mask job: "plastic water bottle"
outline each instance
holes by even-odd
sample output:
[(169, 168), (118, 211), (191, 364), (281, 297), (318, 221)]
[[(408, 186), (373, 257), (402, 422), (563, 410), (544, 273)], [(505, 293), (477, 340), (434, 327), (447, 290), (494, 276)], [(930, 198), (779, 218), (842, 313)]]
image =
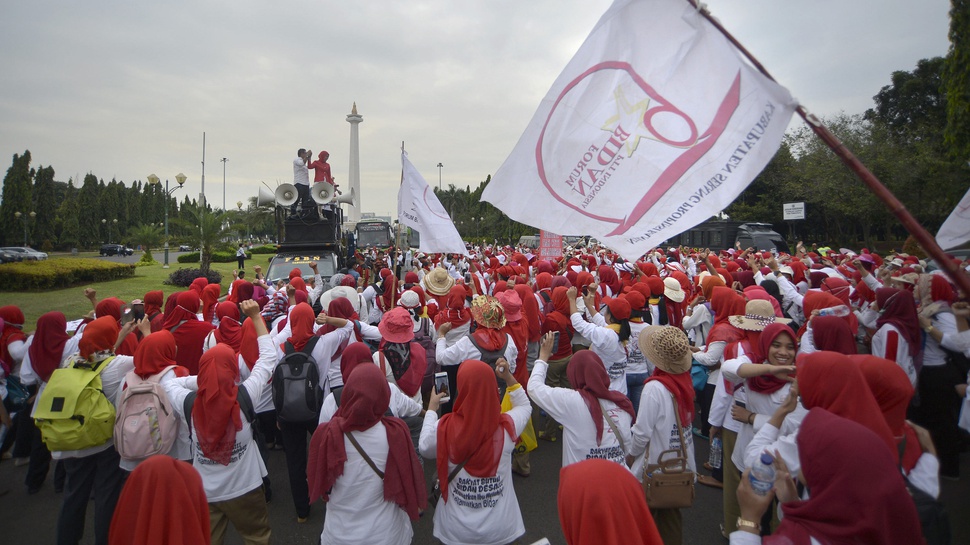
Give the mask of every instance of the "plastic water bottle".
[(755, 462), (750, 469), (749, 478), (752, 487), (757, 494), (764, 496), (768, 494), (774, 484), (775, 478), (775, 469), (773, 463), (773, 457), (767, 453), (763, 453)]
[(711, 439), (710, 447), (709, 460), (708, 459), (709, 465), (713, 468), (720, 468), (722, 463), (722, 459), (723, 445), (720, 436), (716, 436)]
[(845, 305), (840, 305), (832, 307), (826, 308), (819, 311), (819, 316), (828, 316), (843, 317), (847, 316), (850, 312), (849, 307)]

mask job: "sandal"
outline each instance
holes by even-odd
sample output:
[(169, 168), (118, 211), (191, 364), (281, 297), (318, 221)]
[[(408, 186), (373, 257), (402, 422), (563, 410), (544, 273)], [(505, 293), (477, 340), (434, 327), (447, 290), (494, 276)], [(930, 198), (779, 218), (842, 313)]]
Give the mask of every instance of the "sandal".
[(706, 486), (719, 489), (723, 489), (723, 483), (710, 476), (704, 475), (697, 475), (697, 482)]

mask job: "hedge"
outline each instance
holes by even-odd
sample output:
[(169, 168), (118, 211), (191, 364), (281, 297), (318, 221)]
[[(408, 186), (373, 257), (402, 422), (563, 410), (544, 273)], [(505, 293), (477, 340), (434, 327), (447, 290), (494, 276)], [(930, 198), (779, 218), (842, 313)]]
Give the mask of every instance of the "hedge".
[(199, 268), (185, 269), (180, 268), (170, 274), (169, 279), (163, 283), (185, 287), (189, 286), (196, 278), (206, 276), (209, 283), (220, 284), (222, 280), (222, 276), (219, 272), (210, 269), (208, 276), (203, 275)]
[[(223, 252), (217, 251), (212, 253), (211, 262), (220, 263), (232, 263), (236, 262), (236, 256), (235, 252)], [(199, 263), (201, 259), (200, 252), (193, 252), (180, 255), (176, 260), (180, 263)], [(245, 259), (252, 259), (252, 254), (247, 254)]]
[(23, 291), (57, 289), (93, 282), (101, 282), (133, 277), (135, 270), (135, 264), (124, 264), (84, 258), (60, 258), (40, 261), (27, 261), (0, 265), (0, 291)]
[(273, 254), (277, 253), (277, 247), (274, 245), (265, 245), (263, 246), (255, 247), (250, 250), (250, 254)]

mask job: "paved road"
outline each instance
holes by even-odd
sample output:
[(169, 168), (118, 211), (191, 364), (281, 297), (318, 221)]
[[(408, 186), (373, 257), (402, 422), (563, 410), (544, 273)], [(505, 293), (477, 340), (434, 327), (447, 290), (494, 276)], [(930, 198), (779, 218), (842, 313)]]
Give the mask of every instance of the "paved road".
[[(27, 467), (15, 467), (9, 459), (0, 464), (0, 512), (3, 522), (3, 543), (54, 543), (55, 523), (62, 496), (54, 493), (51, 478), (39, 494), (27, 495), (23, 482)], [(539, 448), (532, 453), (532, 475), (528, 479), (514, 476), (514, 485), (527, 531), (522, 543), (529, 544), (545, 536), (554, 544), (565, 544), (559, 524), (556, 500), (561, 459), (561, 443), (540, 442)], [(325, 507), (319, 501), (313, 505), (308, 522), (298, 525), (290, 497), (283, 451), (270, 451), (268, 455), (268, 468), (273, 481), (274, 497), (270, 505), (270, 518), (273, 531), (273, 542), (297, 545), (317, 545), (324, 518)], [(718, 525), (721, 520), (721, 491), (698, 485), (695, 507), (684, 511), (685, 545), (727, 543), (720, 536)], [(963, 454), (962, 465), (964, 479), (959, 483), (944, 482), (942, 497), (949, 511), (954, 532), (953, 543), (970, 543), (970, 521), (965, 515), (970, 495), (970, 454)], [(414, 544), (432, 543), (432, 509), (414, 525)], [(93, 502), (89, 507), (84, 544), (93, 543)], [(707, 441), (695, 440), (698, 467), (707, 457)], [(429, 478), (434, 469), (432, 460), (425, 463), (425, 472)], [(227, 544), (241, 544), (238, 536), (231, 532)]]

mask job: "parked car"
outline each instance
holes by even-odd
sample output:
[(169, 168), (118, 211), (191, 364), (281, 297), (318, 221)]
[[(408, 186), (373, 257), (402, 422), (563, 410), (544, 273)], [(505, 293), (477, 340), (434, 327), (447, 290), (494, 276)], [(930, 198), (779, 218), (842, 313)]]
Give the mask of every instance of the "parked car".
[(23, 257), (20, 253), (9, 250), (5, 248), (0, 248), (0, 263), (4, 263), (17, 262), (23, 261)]
[(131, 256), (134, 252), (132, 249), (120, 244), (106, 244), (101, 246), (100, 251), (100, 256), (111, 256), (115, 255), (126, 256)]
[(48, 254), (43, 252), (37, 251), (28, 247), (6, 247), (1, 249), (3, 250), (16, 253), (22, 257), (22, 260), (32, 260), (36, 261), (48, 259)]
[(192, 250), (192, 248), (188, 245), (180, 245), (178, 251), (183, 252), (191, 252)]

